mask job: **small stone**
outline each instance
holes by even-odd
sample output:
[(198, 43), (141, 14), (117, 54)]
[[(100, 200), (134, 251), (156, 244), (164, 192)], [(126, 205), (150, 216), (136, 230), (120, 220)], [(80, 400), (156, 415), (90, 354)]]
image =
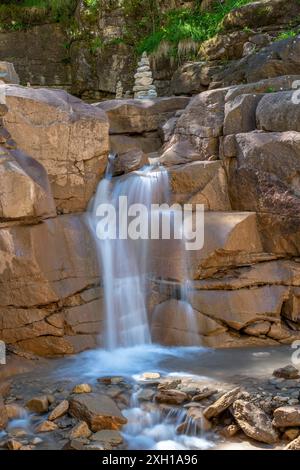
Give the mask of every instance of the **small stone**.
[(145, 380), (157, 380), (161, 377), (159, 373), (153, 372), (146, 372), (142, 374), (142, 378)]
[(92, 433), (88, 426), (86, 422), (82, 421), (81, 421), (71, 430), (70, 435), (70, 439), (72, 440), (78, 438), (86, 438), (90, 437)]
[(276, 377), (286, 379), (294, 379), (299, 378), (299, 370), (295, 367), (291, 365), (289, 365), (282, 368), (277, 369), (273, 371), (273, 375)]
[(230, 438), (234, 436), (240, 431), (240, 427), (236, 424), (231, 424), (222, 429), (220, 433), (225, 437), (228, 438)]
[(53, 421), (61, 417), (65, 414), (66, 414), (69, 408), (69, 403), (67, 400), (63, 400), (59, 405), (55, 407), (55, 408), (50, 414), (48, 417), (49, 422), (50, 421)]
[(34, 450), (35, 446), (33, 445), (24, 445), (18, 450), (23, 451), (30, 451)]
[(299, 428), (290, 428), (285, 431), (283, 435), (283, 439), (287, 440), (288, 441), (292, 441), (296, 439), (300, 434), (300, 432)]
[(78, 394), (87, 393), (91, 393), (92, 391), (92, 389), (90, 385), (88, 384), (77, 384), (73, 389), (72, 393)]
[(22, 446), (23, 444), (18, 441), (14, 439), (9, 439), (6, 443), (6, 447), (10, 450), (19, 450)]
[(84, 450), (96, 451), (100, 451), (107, 450), (109, 449), (104, 449), (104, 447), (99, 443), (100, 444), (96, 443), (92, 443), (94, 444), (89, 444), (84, 446)]
[(55, 396), (51, 394), (47, 395), (47, 396), (49, 404), (53, 404), (55, 401)]
[(36, 428), (36, 432), (40, 433), (45, 432), (50, 432), (55, 430), (59, 428), (58, 427), (57, 424), (51, 421), (44, 421)]
[(117, 385), (123, 383), (125, 381), (123, 377), (119, 376), (113, 376), (111, 377), (101, 377), (97, 379), (98, 382), (106, 384), (112, 384)]
[(91, 440), (91, 441), (95, 441), (99, 442), (105, 447), (115, 447), (123, 443), (123, 439), (121, 434), (118, 431), (114, 430), (101, 430), (92, 435)]
[(34, 397), (26, 403), (26, 406), (30, 411), (38, 413), (44, 413), (48, 411), (49, 404), (47, 396), (37, 396), (39, 397)]
[(14, 428), (10, 433), (11, 436), (16, 438), (20, 438), (28, 435), (28, 431), (22, 428)]
[(208, 398), (218, 392), (216, 391), (218, 390), (214, 389), (205, 388), (199, 393), (194, 396), (193, 395), (192, 401), (198, 402), (196, 401), (201, 401), (206, 398)]
[(41, 438), (37, 437), (36, 437), (32, 439), (30, 443), (33, 445), (37, 445), (43, 442), (43, 440)]

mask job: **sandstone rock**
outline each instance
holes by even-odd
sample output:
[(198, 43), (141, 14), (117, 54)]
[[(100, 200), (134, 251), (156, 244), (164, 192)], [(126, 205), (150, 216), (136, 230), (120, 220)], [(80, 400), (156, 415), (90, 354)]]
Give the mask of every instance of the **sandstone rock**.
[(284, 91), (275, 93), (267, 94), (262, 98), (258, 105), (256, 112), (257, 124), (257, 128), (266, 131), (280, 132), (291, 131), (300, 131), (299, 118), (300, 117), (298, 91)]
[(135, 151), (138, 149), (146, 154), (150, 154), (159, 151), (161, 147), (162, 143), (161, 139), (157, 131), (152, 131), (150, 132), (146, 132), (142, 134), (133, 134), (129, 135), (123, 134), (118, 134), (110, 135), (110, 141), (111, 151), (115, 153), (120, 154), (126, 153), (134, 150)]
[(89, 428), (86, 422), (85, 421), (81, 421), (71, 430), (70, 434), (70, 438), (71, 440), (79, 438), (89, 438), (92, 433)]
[(95, 432), (104, 429), (108, 429), (117, 430), (121, 428), (123, 424), (126, 424), (127, 420), (122, 414), (112, 399), (105, 395), (101, 394), (83, 394), (76, 397), (72, 397), (70, 401), (70, 409), (69, 413), (73, 416), (84, 421), (86, 421), (92, 431)]
[(207, 432), (208, 431), (212, 428), (212, 425), (210, 421), (204, 416), (203, 412), (204, 411), (197, 407), (190, 407), (188, 410), (186, 423), (187, 427), (186, 432), (193, 431)]
[(38, 218), (50, 217), (56, 215), (55, 205), (52, 196), (47, 175), (41, 164), (21, 152), (17, 150), (10, 151), (0, 146), (0, 173), (2, 185), (0, 199), (0, 218), (7, 219)]
[(57, 429), (58, 427), (59, 426), (55, 423), (51, 421), (44, 421), (36, 428), (36, 432), (39, 433), (47, 432), (51, 432)]
[(193, 402), (197, 402), (201, 401), (206, 398), (208, 398), (217, 393), (217, 390), (215, 389), (211, 389), (206, 387), (200, 392), (193, 396), (192, 400)]
[(290, 441), (294, 441), (299, 436), (300, 432), (298, 428), (292, 428), (288, 429), (284, 432), (283, 437), (286, 440)]
[(214, 74), (219, 70), (219, 67), (214, 65), (210, 66), (205, 62), (188, 62), (179, 67), (175, 72), (172, 77), (170, 87), (172, 94), (179, 95), (187, 94), (188, 95), (193, 95), (201, 92), (206, 90), (210, 83)]
[(224, 135), (241, 133), (248, 132), (252, 131), (256, 129), (256, 110), (259, 103), (263, 96), (259, 94), (245, 94), (237, 96), (234, 100), (228, 101), (225, 105), (225, 112), (224, 129), (223, 131)]
[(271, 323), (269, 322), (254, 322), (245, 328), (244, 331), (247, 334), (253, 336), (257, 336), (269, 334), (268, 333), (271, 327)]
[(49, 404), (48, 399), (46, 395), (42, 396), (33, 397), (32, 399), (31, 399), (26, 403), (26, 407), (31, 411), (37, 413), (44, 413), (48, 411)]
[(8, 420), (7, 410), (6, 409), (2, 396), (0, 396), (0, 430), (4, 429), (6, 427)]
[(62, 416), (66, 414), (69, 408), (69, 402), (66, 400), (64, 400), (55, 407), (53, 411), (49, 414), (48, 419), (49, 421), (53, 421)]
[(142, 151), (138, 149), (133, 149), (127, 152), (117, 155), (110, 155), (109, 159), (110, 165), (110, 169), (112, 176), (117, 176), (135, 171), (143, 167), (148, 163), (148, 159), (146, 155)]
[(268, 444), (272, 444), (278, 441), (278, 436), (276, 430), (272, 426), (272, 422), (265, 412), (260, 409), (252, 403), (241, 400), (236, 400), (233, 405), (233, 415), (238, 424), (246, 435), (251, 438), (260, 442), (263, 442)]
[(300, 450), (300, 437), (297, 438), (288, 444), (285, 448), (285, 450)]
[(246, 83), (230, 87), (225, 97), (225, 102), (233, 101), (238, 96), (250, 94), (269, 94), (271, 89), (273, 93), (283, 91), (292, 90), (294, 82), (300, 79), (300, 75), (283, 75), (269, 78), (261, 79), (259, 81), (251, 83)]
[(91, 441), (95, 441), (98, 442), (103, 445), (104, 448), (107, 448), (107, 444), (109, 448), (118, 446), (123, 443), (123, 439), (121, 433), (116, 430), (100, 430), (102, 431), (98, 431), (92, 435), (91, 440)]
[(185, 108), (189, 102), (189, 98), (184, 97), (174, 97), (160, 98), (153, 100), (117, 100), (100, 102), (94, 106), (98, 109), (102, 109), (107, 115), (109, 121), (111, 134), (135, 133), (134, 134), (157, 130), (160, 124), (168, 120), (177, 110)]
[(23, 445), (23, 444), (18, 441), (14, 439), (9, 439), (6, 443), (6, 447), (10, 450), (17, 451), (15, 450), (20, 450)]
[(295, 367), (292, 365), (288, 365), (284, 367), (277, 369), (273, 371), (273, 375), (276, 377), (286, 379), (295, 379), (299, 378), (299, 370)]
[(240, 430), (241, 429), (239, 425), (233, 424), (226, 426), (221, 432), (222, 436), (226, 437), (227, 438), (231, 438), (235, 436)]
[(202, 160), (217, 159), (219, 150), (218, 145), (218, 139), (215, 137), (204, 138), (182, 137), (176, 133), (176, 128), (175, 133), (171, 138), (169, 142), (167, 142), (159, 159), (159, 163), (165, 166), (178, 165), (199, 160), (202, 161)]
[(292, 427), (296, 426), (300, 426), (300, 406), (282, 406), (284, 407), (277, 408), (274, 412), (274, 414), (273, 425), (278, 428)]
[(9, 420), (14, 419), (18, 419), (25, 418), (27, 413), (25, 409), (21, 406), (14, 404), (7, 404), (5, 406), (7, 414)]
[(200, 47), (199, 52), (200, 57), (208, 61), (223, 60), (232, 60), (242, 58), (244, 50), (244, 46), (247, 42), (250, 36), (249, 32), (245, 31), (236, 31), (228, 34), (218, 34), (211, 38), (203, 42)]
[(78, 384), (73, 388), (72, 393), (78, 394), (87, 393), (91, 393), (92, 391), (92, 387), (88, 384), (84, 384), (84, 383), (82, 384)]
[(2, 61), (0, 61), (0, 80), (5, 83), (18, 84), (20, 83), (19, 77), (15, 70), (13, 63)]
[(217, 416), (231, 406), (236, 399), (240, 391), (240, 387), (237, 387), (228, 392), (223, 395), (216, 401), (211, 405), (204, 410), (203, 414), (205, 418), (209, 420)]
[(160, 379), (161, 375), (159, 373), (155, 372), (145, 372), (142, 374), (142, 378), (145, 380), (148, 380), (153, 381), (151, 380), (156, 380)]
[(5, 117), (5, 125), (20, 148), (42, 163), (48, 174), (57, 208), (61, 212), (84, 211), (103, 172), (109, 147), (108, 128), (108, 122), (104, 112), (76, 98), (61, 90), (37, 89), (6, 85), (5, 89), (8, 112)]
[(188, 395), (182, 391), (169, 389), (167, 390), (162, 390), (157, 393), (155, 397), (155, 400), (160, 403), (164, 403), (178, 405), (182, 404), (182, 403), (188, 399)]

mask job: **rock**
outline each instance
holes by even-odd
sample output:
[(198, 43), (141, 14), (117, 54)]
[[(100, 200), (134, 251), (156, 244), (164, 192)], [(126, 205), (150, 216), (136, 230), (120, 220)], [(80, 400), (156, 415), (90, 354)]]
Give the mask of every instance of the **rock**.
[(166, 390), (160, 390), (155, 396), (155, 400), (159, 403), (164, 403), (178, 405), (182, 404), (182, 403), (188, 399), (188, 395), (185, 393), (178, 390), (175, 390), (170, 389)]
[(300, 433), (300, 430), (297, 428), (290, 428), (285, 431), (283, 435), (283, 439), (290, 441), (296, 440)]
[(149, 380), (151, 381), (160, 379), (161, 375), (159, 373), (155, 372), (145, 372), (142, 374), (142, 378), (145, 380)]
[(35, 449), (35, 446), (33, 445), (22, 445), (22, 447), (18, 450), (23, 451), (31, 451)]
[(18, 84), (19, 84), (20, 80), (18, 75), (15, 70), (13, 63), (2, 61), (0, 61), (0, 80), (5, 83)]
[(58, 425), (55, 423), (51, 421), (43, 421), (38, 427), (37, 425), (36, 431), (37, 433), (50, 432), (54, 431), (54, 430), (58, 429)]
[(92, 435), (91, 440), (92, 441), (96, 441), (103, 445), (104, 448), (108, 447), (109, 448), (118, 446), (123, 443), (123, 439), (122, 436), (119, 431), (113, 430), (101, 430)]
[(284, 450), (300, 450), (300, 437), (299, 437), (295, 439), (286, 446)]
[(241, 400), (236, 400), (233, 404), (233, 415), (238, 424), (246, 435), (251, 438), (255, 440), (269, 444), (275, 444), (278, 440), (278, 436), (277, 431), (273, 428), (271, 420), (265, 412), (252, 403)]
[(189, 62), (185, 63), (176, 70), (172, 77), (170, 85), (171, 93), (175, 95), (193, 95), (205, 91), (209, 85), (212, 79), (212, 76), (219, 70), (219, 66), (209, 65), (204, 61), (200, 62)]
[(244, 332), (249, 335), (254, 336), (259, 336), (268, 334), (269, 331), (271, 327), (271, 323), (269, 322), (261, 321), (263, 322), (258, 321), (251, 324), (245, 328), (244, 327)]
[(39, 219), (54, 216), (56, 215), (55, 205), (52, 196), (46, 172), (42, 165), (18, 150), (10, 150), (0, 147), (0, 173), (2, 184), (2, 188), (0, 198), (0, 219), (19, 219), (26, 218)]
[(229, 87), (225, 97), (225, 103), (235, 100), (237, 96), (245, 95), (249, 94), (262, 95), (270, 95), (270, 91), (272, 90), (272, 93), (283, 91), (292, 90), (295, 82), (300, 79), (300, 75), (282, 75), (284, 76), (279, 76), (268, 78), (258, 80), (251, 83), (245, 83)]
[(186, 421), (187, 427), (186, 431), (188, 432), (189, 430), (189, 426), (192, 433), (195, 429), (198, 431), (206, 432), (210, 430), (212, 426), (211, 422), (206, 418), (205, 417), (203, 413), (203, 410), (198, 407), (190, 407), (187, 412), (187, 419)]
[(246, 31), (236, 31), (232, 33), (222, 34), (218, 34), (211, 38), (203, 42), (200, 47), (199, 52), (200, 57), (208, 61), (227, 60), (232, 60), (241, 58), (243, 55), (245, 44), (247, 44), (250, 34)]
[(46, 413), (48, 410), (49, 406), (48, 397), (45, 395), (41, 396), (38, 396), (31, 399), (26, 403), (26, 407), (31, 411), (37, 413)]
[(25, 418), (27, 413), (27, 411), (21, 406), (13, 404), (7, 404), (5, 406), (7, 414), (9, 420), (14, 419), (18, 419)]
[(184, 109), (188, 104), (190, 99), (183, 96), (181, 97), (170, 97), (160, 98), (153, 100), (135, 100), (131, 99), (125, 100), (119, 100), (106, 101), (95, 104), (95, 107), (103, 110), (107, 115), (110, 126), (110, 134), (140, 134), (145, 132), (149, 132), (157, 130), (160, 124), (165, 122), (179, 110)]
[(49, 414), (48, 419), (49, 421), (53, 421), (62, 416), (66, 414), (69, 408), (69, 403), (67, 400), (63, 400), (60, 404), (55, 407), (53, 411)]
[(280, 428), (300, 426), (300, 406), (285, 406), (277, 408), (274, 412), (274, 415), (273, 424), (275, 427)]
[(241, 429), (239, 425), (235, 424), (230, 424), (221, 430), (222, 437), (223, 436), (227, 438), (231, 438), (235, 436), (240, 430)]
[(85, 103), (62, 90), (39, 89), (19, 87), (11, 85), (5, 85), (6, 101), (8, 112), (5, 117), (5, 125), (20, 149), (29, 154), (43, 165), (48, 174), (57, 208), (59, 212), (67, 212), (84, 211), (90, 199), (105, 168), (106, 157), (109, 149), (108, 122), (104, 113), (98, 108)]
[(257, 128), (261, 130), (276, 132), (295, 131), (300, 132), (299, 117), (300, 118), (298, 92), (294, 91), (283, 91), (275, 93), (270, 93), (261, 98), (256, 110)]
[(117, 176), (135, 171), (143, 167), (148, 163), (148, 159), (146, 155), (142, 151), (138, 149), (133, 149), (127, 152), (109, 157), (111, 176)]
[(71, 440), (79, 438), (89, 438), (92, 433), (89, 428), (86, 422), (84, 421), (80, 421), (71, 431), (69, 436)]
[(205, 388), (195, 395), (193, 396), (192, 400), (193, 402), (197, 402), (201, 401), (206, 398), (208, 398), (217, 393), (217, 391), (216, 389), (212, 389), (205, 387)]
[(225, 103), (225, 112), (224, 127), (223, 131), (224, 135), (243, 133), (252, 131), (256, 129), (256, 111), (259, 104), (264, 95), (260, 94), (243, 94), (238, 96), (234, 99)]
[(70, 406), (69, 413), (73, 416), (84, 421), (89, 425), (90, 429), (94, 432), (105, 429), (119, 430), (127, 421), (113, 400), (107, 396), (102, 394), (82, 394), (77, 397), (72, 397), (70, 401)]
[(277, 369), (273, 371), (273, 376), (278, 377), (276, 378), (291, 379), (295, 379), (299, 378), (299, 370), (295, 367), (292, 365), (287, 365), (287, 366)]
[(140, 401), (152, 401), (153, 398), (155, 394), (155, 391), (150, 388), (144, 388), (140, 390), (137, 395), (137, 399)]
[(6, 426), (8, 421), (8, 416), (7, 411), (2, 397), (0, 394), (0, 430), (5, 429)]
[(91, 393), (92, 391), (92, 387), (88, 384), (78, 384), (73, 388), (72, 393), (78, 394), (87, 393)]
[(43, 441), (41, 438), (37, 437), (35, 437), (35, 439), (34, 437), (30, 443), (33, 445), (37, 445), (42, 443)]
[(240, 387), (237, 387), (231, 390), (232, 391), (227, 392), (211, 405), (204, 410), (203, 414), (205, 418), (209, 420), (217, 416), (227, 409), (228, 408), (229, 408), (236, 399), (240, 391)]
[(20, 450), (23, 445), (23, 444), (18, 441), (14, 439), (9, 439), (6, 443), (6, 447), (10, 450), (17, 451), (15, 450)]

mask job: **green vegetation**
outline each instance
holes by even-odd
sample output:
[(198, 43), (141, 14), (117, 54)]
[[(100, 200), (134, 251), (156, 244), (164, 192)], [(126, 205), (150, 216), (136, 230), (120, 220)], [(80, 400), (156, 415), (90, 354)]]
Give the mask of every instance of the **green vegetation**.
[(276, 41), (284, 40), (287, 39), (295, 37), (300, 34), (300, 30), (287, 30), (282, 32), (277, 36)]

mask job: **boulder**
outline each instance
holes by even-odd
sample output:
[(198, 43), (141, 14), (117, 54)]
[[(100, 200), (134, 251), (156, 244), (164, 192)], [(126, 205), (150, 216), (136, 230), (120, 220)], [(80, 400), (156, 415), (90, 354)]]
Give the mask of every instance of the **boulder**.
[(96, 107), (89, 105), (61, 90), (39, 89), (9, 85), (4, 86), (8, 111), (5, 117), (5, 125), (20, 149), (42, 163), (48, 174), (58, 212), (73, 212), (85, 210), (90, 199), (104, 170), (109, 147), (108, 122), (104, 112)]
[(0, 206), (0, 219), (39, 219), (56, 216), (56, 211), (55, 206), (46, 172), (42, 165), (19, 150), (9, 150), (0, 146), (0, 173), (1, 183)]
[(164, 403), (168, 404), (179, 405), (181, 404), (188, 399), (188, 395), (182, 391), (178, 390), (166, 389), (168, 390), (162, 390), (158, 392), (155, 396), (155, 400), (159, 403)]
[(48, 417), (48, 419), (49, 421), (53, 421), (65, 415), (67, 412), (69, 408), (69, 402), (66, 400), (64, 400), (56, 406), (51, 412)]
[(275, 93), (267, 94), (263, 97), (259, 103), (256, 111), (257, 125), (258, 129), (270, 132), (276, 132), (295, 131), (300, 132), (300, 112), (298, 92), (294, 90), (295, 91), (284, 91)]
[(193, 95), (201, 92), (207, 90), (208, 87), (212, 79), (212, 76), (219, 70), (219, 66), (213, 66), (209, 65), (205, 62), (187, 62), (178, 68), (173, 75), (171, 80), (170, 89), (172, 94), (179, 95)]
[(282, 428), (289, 427), (300, 426), (300, 406), (284, 406), (278, 408), (274, 411), (274, 415), (273, 424), (276, 428)]
[(258, 321), (253, 323), (252, 323), (245, 328), (244, 327), (244, 332), (249, 335), (252, 336), (258, 336), (265, 335), (269, 332), (271, 327), (271, 323), (267, 321)]
[(247, 436), (257, 441), (269, 444), (273, 444), (277, 442), (279, 438), (277, 431), (273, 428), (271, 420), (265, 412), (259, 408), (253, 403), (242, 400), (237, 400), (233, 403), (232, 410), (233, 416), (240, 427)]
[(85, 421), (80, 421), (77, 425), (73, 427), (70, 433), (70, 436), (69, 436), (72, 441), (72, 439), (83, 438), (81, 437), (86, 438), (90, 437), (92, 433), (87, 424)]
[(300, 437), (298, 437), (291, 442), (285, 447), (285, 450), (300, 450)]
[(285, 75), (283, 76), (277, 76), (272, 78), (260, 79), (259, 81), (251, 83), (246, 83), (230, 87), (227, 92), (225, 98), (225, 102), (233, 101), (236, 97), (241, 95), (256, 94), (254, 95), (263, 94), (269, 94), (277, 92), (282, 91), (292, 90), (293, 85), (296, 81), (300, 80), (300, 75)]
[(78, 396), (73, 396), (70, 400), (70, 406), (69, 413), (76, 418), (85, 421), (93, 432), (105, 429), (119, 430), (127, 421), (113, 400), (107, 396), (102, 394), (82, 394)]
[(299, 378), (299, 370), (295, 367), (293, 365), (289, 365), (282, 368), (277, 369), (273, 371), (273, 375), (278, 378), (283, 378), (288, 380), (291, 379), (291, 380)]
[(116, 134), (110, 135), (110, 148), (113, 153), (121, 154), (133, 151), (139, 150), (146, 154), (157, 152), (162, 146), (162, 142), (160, 137), (157, 131), (154, 131), (141, 134), (132, 135), (120, 134)]
[(168, 120), (178, 110), (184, 109), (189, 104), (189, 98), (183, 96), (181, 97), (170, 97), (153, 99), (135, 100), (134, 99), (105, 101), (94, 105), (96, 109), (104, 110), (109, 120), (110, 128), (110, 134), (124, 134), (122, 133), (137, 134), (157, 130), (160, 124)]
[(148, 159), (146, 155), (139, 149), (135, 148), (125, 153), (117, 154), (119, 155), (114, 155), (110, 154), (109, 159), (109, 168), (111, 176), (119, 176), (123, 174), (126, 174), (139, 169), (146, 165), (148, 163)]
[(224, 135), (244, 133), (252, 131), (256, 129), (256, 110), (259, 103), (263, 96), (262, 94), (243, 94), (238, 96), (234, 99), (226, 102), (225, 106), (225, 110), (224, 129), (223, 131)]
[(37, 413), (44, 413), (48, 411), (49, 405), (48, 397), (46, 395), (42, 396), (34, 397), (26, 403), (26, 407), (31, 411)]
[(0, 81), (10, 84), (19, 84), (20, 80), (18, 75), (15, 70), (13, 63), (2, 61), (0, 61)]
[(209, 420), (219, 415), (223, 412), (230, 407), (237, 398), (237, 397), (240, 392), (240, 389), (241, 388), (237, 387), (226, 393), (221, 396), (221, 397), (208, 407), (204, 410), (203, 414), (205, 418)]

